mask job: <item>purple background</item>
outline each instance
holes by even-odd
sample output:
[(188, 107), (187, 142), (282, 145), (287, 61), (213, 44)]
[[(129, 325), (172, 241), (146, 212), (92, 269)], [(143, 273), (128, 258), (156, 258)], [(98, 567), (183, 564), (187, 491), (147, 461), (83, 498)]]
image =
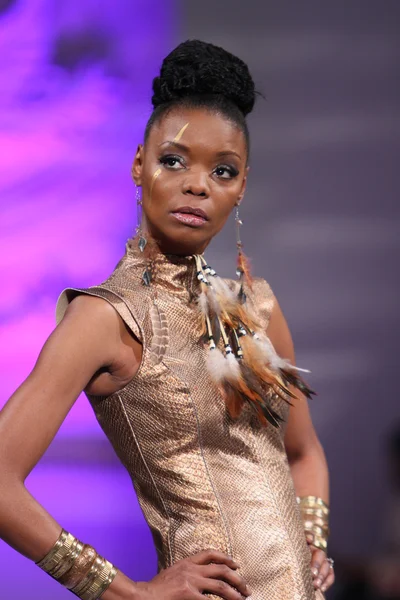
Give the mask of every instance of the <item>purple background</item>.
[[(0, 268), (1, 285), (0, 304), (0, 408), (29, 373), (43, 344), (55, 325), (55, 302), (61, 290), (68, 285), (90, 285), (105, 279), (119, 259), (136, 224), (136, 207), (130, 169), (137, 144), (141, 142), (145, 123), (150, 113), (150, 94), (152, 78), (157, 74), (163, 57), (175, 45), (179, 16), (174, 2), (157, 0), (124, 0), (98, 2), (94, 0), (20, 0), (9, 3), (0, 2)], [(134, 579), (149, 579), (157, 568), (149, 531), (137, 503), (130, 479), (117, 460), (97, 423), (87, 400), (82, 395), (69, 414), (46, 454), (27, 481), (27, 488), (65, 528), (94, 546)], [(0, 597), (15, 600), (29, 597), (35, 600), (70, 598), (71, 594), (26, 559), (0, 541), (0, 564), (6, 565), (7, 575), (1, 583)]]

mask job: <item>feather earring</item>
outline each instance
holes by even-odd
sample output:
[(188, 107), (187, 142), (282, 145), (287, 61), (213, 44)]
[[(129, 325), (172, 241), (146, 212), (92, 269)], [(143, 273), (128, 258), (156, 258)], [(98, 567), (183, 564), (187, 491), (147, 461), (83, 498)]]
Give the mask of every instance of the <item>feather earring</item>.
[(145, 268), (142, 277), (142, 281), (145, 286), (150, 286), (153, 277), (154, 265), (154, 259), (158, 251), (155, 242), (149, 239), (148, 234), (147, 237), (143, 229), (143, 224), (142, 220), (143, 214), (143, 202), (139, 190), (139, 186), (136, 185), (136, 190), (135, 195), (137, 210), (137, 219), (136, 234), (138, 246), (141, 253), (143, 253), (145, 261)]
[[(236, 309), (239, 305), (237, 294), (226, 284), (206, 262), (203, 256), (195, 256), (197, 275), (200, 285), (200, 292), (198, 300), (199, 309), (205, 320), (205, 324), (209, 345), (209, 353), (207, 364), (210, 376), (219, 389), (224, 398), (230, 415), (234, 418), (239, 415), (244, 404), (248, 402), (263, 424), (270, 423), (277, 427), (280, 421), (280, 417), (268, 404), (268, 396), (262, 386), (265, 383), (246, 362), (238, 336), (248, 333), (240, 322)], [(223, 351), (216, 345), (212, 322), (216, 322), (222, 339)], [(241, 306), (239, 312), (242, 319), (253, 324), (253, 319), (246, 316), (245, 307)], [(270, 375), (269, 379), (271, 383), (275, 383), (275, 378)]]
[(236, 274), (240, 283), (239, 294), (239, 299), (243, 304), (246, 300), (243, 285), (244, 280), (250, 289), (252, 289), (252, 279), (249, 261), (243, 252), (243, 246), (241, 238), (241, 226), (244, 224), (240, 217), (239, 210), (240, 201), (235, 206), (236, 241), (237, 251), (237, 263)]
[[(210, 376), (219, 389), (226, 403), (227, 409), (232, 418), (238, 417), (244, 405), (248, 404), (263, 425), (269, 424), (279, 428), (282, 418), (272, 405), (272, 401), (277, 399), (289, 404), (296, 396), (288, 387), (292, 385), (309, 397), (314, 393), (294, 371), (302, 371), (278, 356), (266, 334), (260, 332), (260, 326), (256, 317), (249, 308), (246, 302), (246, 295), (243, 288), (245, 283), (250, 287), (251, 279), (248, 270), (244, 268), (239, 274), (239, 293), (218, 276), (202, 255), (195, 255), (197, 275), (200, 285), (198, 304), (199, 310), (203, 318), (209, 346), (207, 365)], [(216, 345), (216, 330), (221, 335), (222, 349)]]

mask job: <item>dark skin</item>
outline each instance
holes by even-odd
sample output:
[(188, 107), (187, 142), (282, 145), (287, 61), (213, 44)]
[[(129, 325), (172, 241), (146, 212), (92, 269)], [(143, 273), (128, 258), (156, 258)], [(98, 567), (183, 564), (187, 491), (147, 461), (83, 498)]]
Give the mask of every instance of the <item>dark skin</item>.
[[(203, 110), (173, 110), (153, 127), (145, 146), (139, 145), (132, 170), (135, 183), (142, 188), (143, 211), (146, 227), (158, 242), (163, 252), (175, 254), (187, 254), (202, 253), (212, 239), (223, 227), (234, 206), (241, 202), (245, 191), (247, 175), (247, 153), (244, 135), (238, 127), (219, 115)], [(171, 216), (171, 211), (188, 204), (203, 209), (210, 218), (203, 227), (195, 228), (182, 224)], [(187, 126), (178, 142), (173, 139)], [(210, 135), (210, 130), (217, 135)]]
[[(141, 361), (142, 347), (112, 307), (100, 298), (80, 296), (71, 302), (62, 321), (46, 342), (32, 372), (12, 396), (0, 413), (0, 537), (22, 554), (35, 561), (39, 560), (52, 548), (62, 528), (25, 488), (25, 479), (43, 455), (82, 390), (101, 396), (109, 395), (123, 388), (135, 375)], [(221, 230), (234, 206), (242, 201), (248, 172), (246, 143), (242, 131), (222, 115), (203, 110), (175, 108), (154, 125), (145, 144), (138, 147), (132, 171), (136, 183), (142, 186), (143, 225), (159, 243), (163, 252), (184, 255), (203, 252), (213, 237)], [(120, 571), (102, 598), (108, 600), (200, 600), (206, 590), (228, 600), (237, 600), (250, 594), (236, 561), (217, 550), (209, 549), (187, 558), (162, 571), (149, 582), (133, 582)], [(291, 409), (285, 444), (296, 490), (299, 495), (317, 495), (328, 501), (327, 468), (310, 417), (306, 400), (301, 397), (295, 411)], [(268, 334), (278, 353), (294, 361), (293, 345), (287, 324), (277, 301), (275, 301), (268, 330)], [(323, 553), (310, 546), (313, 565), (317, 565), (320, 583), (314, 577), (315, 587), (331, 586), (334, 577)], [(207, 219), (201, 226), (195, 227), (176, 219), (172, 213), (184, 205), (206, 211)]]

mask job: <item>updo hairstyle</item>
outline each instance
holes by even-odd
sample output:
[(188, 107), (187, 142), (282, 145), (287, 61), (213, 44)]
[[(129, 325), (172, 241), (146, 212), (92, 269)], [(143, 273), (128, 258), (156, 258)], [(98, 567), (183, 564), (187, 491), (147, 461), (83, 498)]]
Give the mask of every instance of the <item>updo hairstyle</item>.
[(189, 40), (180, 44), (163, 60), (160, 75), (154, 78), (152, 102), (154, 109), (145, 129), (145, 142), (148, 137), (152, 126), (173, 108), (180, 106), (184, 108), (205, 108), (223, 115), (240, 128), (244, 134), (247, 148), (249, 152), (249, 132), (245, 117), (253, 110), (256, 94), (254, 83), (246, 64), (239, 58), (222, 48), (199, 40)]

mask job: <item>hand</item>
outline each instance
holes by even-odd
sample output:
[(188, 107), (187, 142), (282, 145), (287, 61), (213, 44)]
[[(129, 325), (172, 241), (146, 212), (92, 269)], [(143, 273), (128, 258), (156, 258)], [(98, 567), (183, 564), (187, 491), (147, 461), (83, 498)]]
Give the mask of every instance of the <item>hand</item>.
[(221, 552), (211, 549), (206, 550), (177, 562), (170, 567), (162, 571), (148, 583), (140, 582), (136, 584), (137, 593), (134, 600), (142, 600), (204, 600), (203, 591), (220, 596), (225, 600), (241, 600), (251, 593), (244, 580), (236, 571), (239, 566), (233, 559)]
[(313, 577), (313, 582), (315, 589), (320, 589), (323, 593), (333, 585), (335, 578), (334, 569), (328, 561), (326, 553), (322, 550), (316, 548), (309, 543), (311, 554), (311, 570)]

